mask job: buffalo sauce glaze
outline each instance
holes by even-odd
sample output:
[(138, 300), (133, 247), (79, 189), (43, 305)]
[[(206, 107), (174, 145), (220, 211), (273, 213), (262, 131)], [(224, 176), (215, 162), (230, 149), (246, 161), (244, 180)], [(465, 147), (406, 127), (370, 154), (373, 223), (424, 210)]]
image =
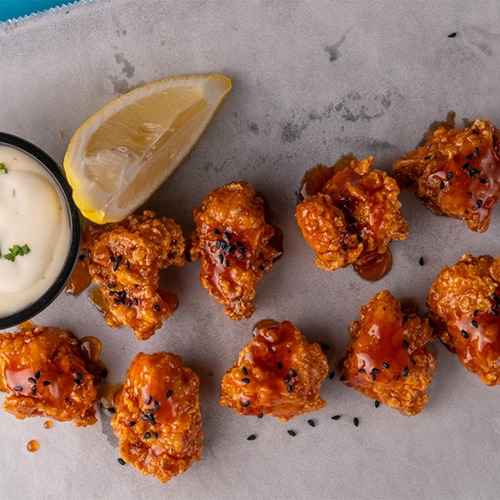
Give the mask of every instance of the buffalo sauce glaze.
[(92, 279), (90, 275), (88, 266), (89, 262), (89, 259), (81, 256), (75, 267), (75, 269), (66, 286), (66, 292), (71, 295), (78, 295), (90, 285)]
[(370, 322), (365, 322), (363, 326), (364, 334), (359, 335), (352, 355), (357, 361), (357, 373), (348, 373), (346, 382), (351, 386), (364, 385), (369, 380), (379, 383), (390, 383), (393, 379), (398, 379), (412, 366), (410, 357), (413, 352), (405, 341), (401, 328), (404, 321), (404, 316), (390, 317), (381, 310), (372, 315)]
[(32, 440), (28, 442), (27, 447), (28, 451), (33, 452), (37, 451), (39, 448), (39, 444), (36, 440)]
[[(453, 307), (453, 302), (457, 302), (458, 296), (452, 301), (452, 306), (442, 319), (443, 323), (438, 326), (437, 332), (447, 330), (451, 336), (454, 348), (465, 366), (470, 365), (474, 372), (483, 375), (481, 359), (486, 359), (498, 362), (500, 355), (500, 301), (494, 298), (500, 298), (500, 286), (498, 286), (493, 294), (489, 299), (491, 306), (489, 310), (483, 313), (475, 312), (471, 315), (462, 314), (458, 304)], [(489, 385), (496, 385), (496, 382), (489, 383), (482, 380)]]
[[(305, 173), (299, 192), (299, 198), (302, 202), (308, 197), (322, 193), (330, 196), (335, 206), (341, 210), (345, 217), (346, 227), (359, 235), (361, 239), (370, 236), (374, 236), (372, 227), (381, 227), (382, 221), (377, 221), (376, 214), (372, 214), (371, 227), (361, 224), (348, 215), (355, 209), (357, 201), (349, 197), (343, 188), (346, 183), (354, 183), (363, 177), (348, 167), (355, 158), (351, 156), (344, 156), (331, 167), (319, 166)], [(386, 275), (392, 267), (392, 256), (388, 248), (383, 254), (376, 251), (363, 251), (357, 261), (353, 264), (353, 268), (360, 277), (369, 281), (377, 281)], [(351, 234), (347, 233), (341, 241), (341, 245), (346, 245)]]

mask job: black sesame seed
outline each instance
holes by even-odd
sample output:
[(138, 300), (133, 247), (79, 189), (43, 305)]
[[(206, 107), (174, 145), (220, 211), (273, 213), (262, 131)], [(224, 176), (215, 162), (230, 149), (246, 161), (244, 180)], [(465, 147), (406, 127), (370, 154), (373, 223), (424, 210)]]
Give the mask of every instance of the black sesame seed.
[(500, 308), (500, 302), (495, 302), (494, 308), (496, 309)]
[(346, 230), (348, 233), (352, 234), (354, 233), (354, 229), (350, 227), (347, 227)]
[(334, 415), (336, 416), (332, 416), (331, 419), (337, 421), (335, 420), (339, 420), (341, 416), (339, 415)]
[(330, 349), (330, 346), (329, 345), (325, 343), (321, 343), (320, 345), (322, 350), (324, 351), (328, 351), (326, 350)]
[(82, 383), (81, 382), (78, 378), (76, 379), (74, 379), (75, 384), (78, 386)]
[(236, 247), (232, 245), (228, 245), (230, 246), (226, 249), (228, 253), (233, 253), (236, 249)]
[(223, 244), (223, 241), (221, 240), (217, 240), (216, 243), (216, 248), (219, 249), (220, 249), (221, 245), (222, 242)]
[(223, 254), (219, 254), (219, 260), (221, 264), (224, 262), (224, 258)]
[(109, 261), (110, 259), (110, 262), (115, 262), (115, 258), (114, 257), (110, 257)]
[(360, 373), (365, 373), (366, 372), (365, 368), (363, 368), (357, 371)]
[(473, 320), (471, 323), (473, 327), (478, 328), (478, 324), (477, 321)]
[(36, 393), (37, 388), (36, 385), (33, 385), (31, 389), (33, 395), (37, 394)]
[(265, 267), (263, 265), (261, 265), (259, 266), (260, 270), (263, 270), (261, 271), (265, 270)]
[(256, 436), (257, 435), (253, 434), (249, 436), (248, 435), (247, 440), (252, 441), (256, 439)]
[(38, 380), (40, 378), (41, 372), (40, 370), (37, 370), (34, 375), (34, 378)]
[(115, 261), (115, 263), (113, 265), (113, 271), (116, 272), (118, 268), (119, 264), (119, 261)]
[(449, 33), (448, 38), (455, 38), (457, 34), (458, 33), (454, 32), (450, 34)]
[(242, 247), (243, 245), (243, 243), (238, 241), (237, 243), (236, 241), (235, 245), (238, 247)]
[(491, 296), (493, 299), (493, 300), (498, 301), (500, 301), (500, 299), (495, 293)]
[(158, 401), (154, 401), (153, 404), (154, 408), (157, 410), (161, 409), (160, 408), (160, 405)]
[(14, 391), (21, 391), (24, 389), (20, 386), (15, 386), (14, 389)]
[(226, 267), (230, 267), (230, 261), (228, 260), (227, 259), (225, 263)]
[(250, 405), (250, 401), (244, 401), (241, 403), (243, 407), (248, 407)]
[(465, 163), (461, 168), (463, 169), (461, 170), (465, 170), (469, 168), (470, 166), (470, 164), (469, 163)]
[(464, 339), (465, 337), (465, 339), (469, 338), (469, 334), (464, 330), (462, 330), (461, 333)]
[(380, 374), (380, 370), (379, 370), (375, 368), (373, 368), (371, 372), (373, 375), (373, 373), (378, 374)]
[(376, 381), (376, 373), (373, 373), (373, 370), (371, 374), (372, 381)]
[(264, 414), (262, 412), (258, 415), (259, 416), (256, 418), (260, 418), (258, 419), (263, 418)]
[(348, 250), (348, 246), (345, 244), (341, 246), (342, 250), (346, 251)]
[(472, 160), (473, 156), (474, 156), (472, 152), (471, 155), (470, 153), (467, 157), (466, 155), (466, 161), (468, 161)]
[(190, 263), (191, 261), (192, 263), (192, 260), (189, 254), (187, 253), (186, 252), (185, 257), (186, 261)]
[(491, 309), (491, 311), (495, 316), (499, 316), (500, 313), (498, 313), (500, 312), (494, 309)]
[(81, 372), (77, 372), (76, 375), (79, 380), (83, 380), (83, 374)]
[(246, 384), (250, 383), (250, 379), (248, 378), (244, 378), (243, 377), (242, 382)]
[(423, 257), (420, 257), (419, 262), (418, 262), (420, 266), (423, 266), (424, 265), (424, 261)]
[(382, 362), (382, 366), (386, 369), (387, 369), (391, 366), (390, 365), (384, 362)]
[(403, 317), (403, 324), (405, 324), (407, 322), (408, 318), (406, 315), (404, 316)]
[(329, 376), (329, 377), (331, 381), (334, 377), (335, 372), (331, 372)]
[(136, 298), (134, 298), (134, 301), (136, 305), (139, 305), (139, 300)]
[(408, 376), (409, 372), (409, 370), (408, 366), (405, 366), (404, 370), (403, 368), (402, 376), (404, 377)]
[(479, 180), (478, 178), (478, 182), (482, 183), (483, 184), (487, 184), (488, 182), (488, 180), (484, 178), (480, 178)]
[(442, 321), (441, 325), (443, 328), (447, 328), (447, 324), (443, 322)]
[(229, 232), (225, 231), (224, 234), (224, 235), (228, 240), (232, 240), (231, 234)]
[(130, 421), (129, 424), (130, 427), (132, 427), (137, 423), (134, 421)]
[(160, 311), (161, 309), (161, 307), (157, 304), (156, 304), (153, 306), (156, 311)]
[(152, 400), (152, 396), (150, 396), (146, 399), (145, 404), (148, 405), (150, 404)]
[(128, 260), (126, 260), (125, 265), (126, 269), (130, 269), (130, 264)]
[(141, 413), (140, 415), (141, 417), (144, 421), (148, 420), (148, 415), (146, 413), (142, 412)]
[(480, 312), (476, 309), (473, 314), (474, 317), (477, 317), (479, 313)]
[(148, 418), (150, 425), (156, 425), (156, 422), (154, 416), (150, 415)]
[[(296, 377), (297, 376), (297, 372), (292, 368), (290, 369), (290, 373), (292, 377)], [(333, 378), (333, 371), (330, 375), (330, 378)]]
[(119, 255), (116, 260), (118, 263), (122, 261), (122, 255)]
[(345, 380), (345, 376), (343, 375), (338, 379), (343, 382)]
[(131, 299), (129, 299), (126, 304), (126, 308), (130, 308), (133, 303)]
[(359, 235), (358, 234), (357, 241), (361, 243), (362, 241), (363, 243), (363, 238)]
[(445, 188), (445, 184), (443, 180), (442, 182), (441, 180), (440, 187), (441, 190)]
[(375, 399), (375, 404), (374, 402), (375, 408), (378, 408), (380, 405), (380, 401), (376, 400)]
[(168, 398), (171, 396), (172, 396), (173, 392), (174, 391), (170, 390), (167, 392), (165, 397)]
[(479, 149), (477, 146), (475, 149), (474, 155), (475, 153), (475, 157), (478, 158), (479, 156)]
[(482, 200), (478, 200), (477, 203), (477, 207), (480, 208), (482, 207), (483, 202)]
[(315, 422), (312, 420), (308, 420), (307, 422), (311, 427), (315, 427)]
[(124, 466), (126, 463), (122, 458), (118, 458), (118, 460), (117, 460), (120, 465)]
[(241, 254), (236, 257), (240, 260), (241, 260), (245, 258), (245, 255), (243, 254)]
[(245, 246), (243, 249), (242, 247), (239, 251), (243, 253), (247, 252), (247, 248)]
[(107, 409), (108, 413), (113, 414), (117, 411), (113, 408), (109, 408)]
[(31, 384), (36, 384), (37, 382), (33, 377), (29, 377), (31, 378), (28, 378), (28, 382), (33, 383)]
[(216, 228), (213, 230), (214, 233), (220, 235), (222, 234), (220, 230)]
[(248, 371), (247, 371), (246, 367), (242, 367), (242, 371), (243, 375), (248, 375)]
[(359, 425), (359, 420), (356, 416), (355, 418), (354, 416), (353, 423), (355, 426), (356, 427), (360, 426)]
[(469, 170), (467, 173), (468, 177), (471, 178), (475, 175), (474, 170)]
[(290, 436), (295, 437), (296, 435), (296, 433), (292, 430), (288, 430), (287, 432)]
[(107, 287), (111, 289), (116, 287), (116, 285), (114, 284), (108, 284)]
[(403, 341), (403, 345), (405, 349), (406, 347), (406, 350), (409, 346), (409, 344), (405, 338)]
[(292, 385), (287, 385), (287, 391), (290, 393), (294, 392), (293, 391), (293, 389)]
[(350, 206), (350, 200), (348, 197), (345, 201), (345, 204), (348, 209)]
[(286, 375), (285, 380), (284, 378), (285, 383), (289, 384), (287, 383), (289, 383), (291, 379), (290, 375)]
[(282, 370), (282, 364), (281, 362), (277, 362), (277, 368), (280, 370)]
[(447, 181), (451, 180), (453, 176), (453, 173), (451, 172), (450, 171), (447, 175)]
[(151, 436), (152, 435), (148, 432), (144, 434), (143, 438), (145, 439), (149, 439)]

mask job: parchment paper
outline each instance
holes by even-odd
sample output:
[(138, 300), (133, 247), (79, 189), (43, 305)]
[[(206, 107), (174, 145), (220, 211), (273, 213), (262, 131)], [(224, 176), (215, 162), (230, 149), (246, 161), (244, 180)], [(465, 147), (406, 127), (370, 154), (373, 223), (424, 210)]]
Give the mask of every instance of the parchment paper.
[[(80, 3), (0, 26), (0, 129), (32, 141), (61, 163), (71, 136), (87, 118), (118, 95), (146, 83), (173, 76), (220, 73), (232, 79), (233, 89), (191, 155), (145, 206), (180, 223), (187, 238), (193, 228), (192, 211), (209, 191), (233, 180), (248, 180), (270, 204), (275, 222), (284, 232), (285, 254), (258, 286), (255, 316), (240, 323), (229, 320), (198, 282), (199, 262), (166, 271), (161, 284), (179, 295), (180, 307), (151, 340), (139, 342), (128, 327), (111, 330), (84, 294), (76, 298), (64, 294), (34, 320), (37, 325), (57, 325), (79, 336), (94, 335), (103, 343), (102, 358), (110, 369), (110, 383), (123, 381), (130, 362), (139, 351), (150, 353), (162, 350), (176, 352), (200, 376), (204, 445), (201, 461), (165, 485), (117, 462), (119, 453), (108, 415), (101, 411), (97, 425), (84, 429), (57, 422), (48, 431), (39, 417), (22, 421), (0, 411), (0, 498), (5, 499), (253, 499), (493, 499), (499, 497), (500, 389), (487, 387), (436, 341), (431, 347), (438, 357), (437, 372), (429, 390), (430, 400), (422, 414), (410, 418), (372, 401), (340, 383), (337, 374), (323, 383), (321, 391), (329, 405), (323, 410), (282, 423), (273, 418), (241, 417), (218, 403), (221, 378), (251, 337), (253, 324), (262, 319), (290, 320), (312, 341), (329, 343), (328, 358), (332, 371), (343, 356), (350, 324), (373, 295), (386, 288), (399, 298), (411, 296), (421, 300), (421, 314), (426, 315), (425, 296), (443, 265), (453, 265), (463, 253), (499, 255), (500, 215), (498, 208), (487, 234), (472, 234), (463, 222), (436, 216), (407, 191), (400, 196), (411, 230), (407, 241), (392, 243), (394, 269), (376, 284), (364, 281), (348, 268), (330, 274), (313, 266), (314, 254), (298, 231), (295, 219), (296, 193), (304, 172), (320, 163), (330, 165), (347, 153), (359, 158), (375, 155), (375, 167), (390, 171), (394, 160), (417, 146), (431, 122), (445, 119), (448, 111), (456, 111), (458, 127), (464, 119), (485, 118), (500, 126), (500, 7), (496, 1), (306, 1), (99, 0)], [(25, 446), (33, 438), (41, 443), (37, 453), (29, 453)]]

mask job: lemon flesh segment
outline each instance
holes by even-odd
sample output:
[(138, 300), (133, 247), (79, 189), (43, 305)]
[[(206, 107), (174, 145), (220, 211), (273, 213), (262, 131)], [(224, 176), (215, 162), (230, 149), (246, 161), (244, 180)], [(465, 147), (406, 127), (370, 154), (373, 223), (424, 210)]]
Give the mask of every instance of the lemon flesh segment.
[(97, 223), (114, 222), (122, 219), (147, 200), (185, 158), (204, 131), (220, 104), (231, 88), (230, 80), (217, 74), (204, 77), (193, 77), (164, 80), (135, 90), (116, 99), (94, 115), (77, 130), (70, 143), (64, 162), (64, 167), (69, 181), (73, 188), (73, 198), (85, 217)]

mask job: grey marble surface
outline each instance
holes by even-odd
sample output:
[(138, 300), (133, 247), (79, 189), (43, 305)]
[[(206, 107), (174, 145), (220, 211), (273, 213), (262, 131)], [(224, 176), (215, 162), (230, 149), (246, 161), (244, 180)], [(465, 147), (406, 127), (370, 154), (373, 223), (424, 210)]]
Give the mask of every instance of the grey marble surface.
[[(319, 163), (332, 164), (342, 155), (375, 156), (375, 167), (390, 171), (393, 161), (417, 145), (432, 121), (444, 120), (450, 110), (456, 111), (457, 125), (480, 116), (500, 126), (500, 54), (499, 3), (492, 1), (310, 1), (94, 0), (0, 26), (0, 130), (22, 136), (46, 150), (60, 164), (75, 129), (110, 100), (140, 85), (171, 76), (220, 73), (232, 79), (233, 88), (197, 146), (178, 170), (145, 206), (180, 223), (187, 237), (193, 227), (192, 210), (209, 191), (233, 180), (247, 180), (267, 199), (285, 236), (285, 255), (257, 287), (256, 314), (249, 321), (231, 322), (198, 282), (199, 262), (166, 271), (162, 283), (179, 295), (180, 307), (151, 340), (139, 342), (128, 328), (110, 330), (85, 295), (76, 298), (64, 295), (33, 321), (40, 325), (58, 325), (80, 337), (93, 334), (103, 342), (102, 359), (110, 367), (110, 382), (122, 381), (136, 352), (175, 351), (200, 375), (204, 438), (203, 460), (165, 485), (117, 462), (119, 451), (106, 414), (101, 413), (97, 425), (84, 429), (56, 422), (50, 431), (43, 428), (44, 419), (19, 420), (0, 411), (0, 498), (5, 499), (169, 498), (174, 499), (498, 499), (500, 444), (499, 387), (486, 387), (437, 342), (430, 347), (439, 358), (428, 405), (422, 414), (409, 418), (387, 407), (381, 407), (334, 379), (324, 381), (321, 391), (329, 406), (285, 424), (273, 418), (243, 418), (218, 404), (221, 378), (251, 337), (253, 324), (264, 318), (293, 321), (310, 340), (329, 343), (328, 358), (332, 370), (343, 355), (350, 323), (373, 295), (386, 288), (399, 298), (414, 296), (422, 301), (421, 314), (426, 314), (425, 297), (443, 264), (453, 265), (463, 253), (499, 255), (500, 214), (497, 209), (488, 233), (472, 234), (462, 222), (435, 216), (407, 191), (400, 196), (411, 230), (407, 241), (392, 243), (394, 265), (390, 274), (376, 284), (363, 281), (349, 268), (329, 274), (314, 267), (314, 254), (299, 233), (295, 220), (296, 195), (303, 173)], [(30, 454), (25, 447), (30, 439), (39, 440), (40, 450)], [(245, 440), (250, 433), (258, 436), (254, 442)], [(294, 439), (286, 433), (290, 428), (298, 433)]]

